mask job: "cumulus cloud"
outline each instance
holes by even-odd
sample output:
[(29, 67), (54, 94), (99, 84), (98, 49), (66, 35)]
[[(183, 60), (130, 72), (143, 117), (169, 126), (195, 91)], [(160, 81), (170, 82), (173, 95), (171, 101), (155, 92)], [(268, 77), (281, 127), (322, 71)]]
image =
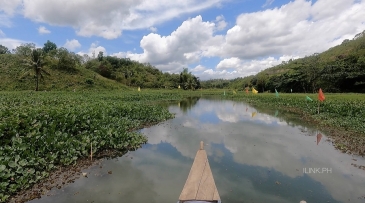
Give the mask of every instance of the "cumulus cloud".
[(365, 10), (365, 1), (357, 2), (345, 0), (336, 1), (332, 7), (325, 11), (324, 5), (329, 5), (329, 0), (318, 0), (313, 6), (310, 1), (300, 0), (296, 0), (280, 7), (281, 8), (268, 9), (263, 11), (243, 14), (237, 17), (236, 25), (227, 31), (226, 40), (221, 50), (220, 55), (226, 57), (237, 57), (244, 59), (277, 55), (298, 55), (302, 56), (324, 51), (330, 47), (336, 45), (333, 41), (343, 40), (343, 36), (353, 35), (365, 29), (362, 10)]
[(16, 11), (16, 10), (18, 7), (22, 2), (22, 0), (0, 0), (0, 6), (1, 4), (0, 11), (2, 11), (7, 15), (8, 15), (12, 16)]
[(239, 68), (241, 64), (242, 63), (240, 59), (236, 57), (234, 57), (230, 58), (224, 59), (218, 63), (217, 67), (218, 71), (220, 69)]
[(278, 58), (270, 57), (258, 60), (242, 60), (236, 57), (227, 58), (220, 61), (215, 69), (208, 69), (201, 73), (196, 74), (201, 78), (205, 80), (207, 79), (216, 78), (231, 79), (239, 77), (243, 77), (255, 74), (265, 69), (272, 67), (281, 63), (284, 61), (287, 61), (291, 59), (296, 59), (300, 56), (289, 56), (285, 55)]
[(63, 47), (64, 47), (69, 50), (74, 51), (76, 49), (81, 47), (81, 45), (78, 40), (75, 39), (69, 40), (67, 38), (66, 42)]
[(216, 5), (224, 0), (177, 0), (173, 1), (163, 0), (110, 0), (105, 2), (101, 2), (96, 0), (84, 1), (65, 2), (57, 0), (23, 0), (23, 12), (25, 17), (38, 22), (47, 23), (52, 25), (69, 26), (73, 27), (79, 36), (99, 36), (108, 39), (114, 39), (122, 35), (122, 30), (131, 30), (136, 29), (149, 28), (183, 14), (199, 11)]
[(224, 30), (222, 29), (226, 28), (227, 24), (225, 20), (223, 15), (218, 16), (216, 18), (216, 22), (215, 20), (216, 24), (216, 29), (219, 30)]
[(198, 65), (190, 71), (194, 72), (198, 72), (205, 71), (207, 68), (201, 65)]
[(153, 33), (143, 37), (140, 43), (141, 48), (144, 50), (142, 54), (127, 54), (131, 59), (143, 62), (149, 62), (152, 64), (156, 65), (161, 69), (167, 71), (174, 69), (176, 69), (176, 65), (181, 67), (189, 63), (198, 62), (200, 58), (203, 54), (202, 49), (208, 50), (209, 47), (215, 45), (217, 42), (216, 37), (212, 37), (216, 24), (208, 22), (203, 22), (201, 15), (185, 21), (178, 28), (168, 36), (163, 36)]
[(0, 33), (0, 44), (4, 46), (5, 46), (11, 50), (14, 49), (22, 44), (27, 43), (31, 43), (26, 41), (16, 39), (8, 38), (2, 38)]
[(130, 53), (125, 55), (135, 60), (150, 63), (165, 71), (195, 63), (199, 61), (204, 57), (218, 57), (222, 60), (214, 67), (209, 67), (205, 69), (201, 78), (218, 77), (231, 78), (250, 75), (288, 60), (323, 51), (340, 43), (345, 39), (351, 38), (356, 34), (365, 29), (362, 10), (365, 10), (365, 1), (354, 1), (340, 0), (324, 13), (319, 12), (330, 2), (326, 0), (319, 0), (314, 3), (303, 0), (296, 0), (280, 7), (256, 12), (242, 14), (237, 17), (236, 24), (227, 31), (225, 35), (216, 34), (215, 31), (222, 29), (227, 26), (223, 16), (217, 16), (215, 21), (209, 22), (203, 21), (201, 16), (186, 20), (170, 35), (164, 36), (152, 33), (143, 37), (140, 43), (143, 53)]
[(97, 57), (97, 56), (99, 52), (103, 52), (104, 57), (107, 53), (106, 49), (102, 46), (100, 46), (98, 42), (97, 42), (90, 44), (90, 47), (87, 52), (85, 52), (81, 51), (76, 54), (78, 54), (82, 56), (86, 54), (91, 57)]
[(48, 34), (52, 32), (46, 28), (47, 27), (41, 26), (38, 28), (38, 33), (41, 34)]

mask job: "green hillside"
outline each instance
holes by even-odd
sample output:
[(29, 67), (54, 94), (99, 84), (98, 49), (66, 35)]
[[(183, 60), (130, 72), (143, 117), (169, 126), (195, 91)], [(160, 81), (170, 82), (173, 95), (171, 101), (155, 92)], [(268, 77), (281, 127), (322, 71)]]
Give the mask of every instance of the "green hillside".
[(81, 56), (69, 51), (64, 48), (58, 48), (53, 42), (47, 41), (42, 48), (36, 48), (34, 44), (23, 44), (10, 52), (7, 47), (0, 45), (0, 70), (2, 74), (0, 76), (0, 90), (29, 90), (36, 89), (40, 90), (91, 89), (127, 89), (139, 87), (144, 88), (160, 88), (169, 89), (173, 88), (190, 89), (194, 90), (200, 88), (200, 80), (185, 68), (178, 74), (164, 73), (148, 63), (145, 64), (125, 58), (119, 58), (112, 56), (103, 56), (103, 52), (99, 52), (96, 58), (95, 55), (91, 57), (87, 55)]
[(254, 87), (261, 92), (270, 91), (274, 93), (275, 89), (282, 92), (314, 92), (321, 88), (325, 91), (330, 92), (365, 92), (365, 30), (355, 36), (352, 40), (344, 40), (341, 45), (335, 46), (320, 54), (316, 53), (299, 59), (286, 61), (281, 64), (262, 71), (255, 75), (242, 78), (238, 78), (231, 80), (211, 80), (202, 82), (202, 87), (205, 88), (211, 87), (216, 88), (229, 88), (241, 90), (247, 87), (249, 88)]
[[(61, 70), (52, 68), (45, 68), (45, 69), (49, 75), (45, 74), (43, 78), (39, 83), (39, 90), (68, 90), (101, 89), (129, 89), (124, 85), (96, 74), (92, 71), (79, 66), (72, 71)], [(0, 75), (0, 90), (34, 90), (35, 86), (35, 82), (34, 73), (23, 66), (22, 57), (14, 54), (0, 54)]]

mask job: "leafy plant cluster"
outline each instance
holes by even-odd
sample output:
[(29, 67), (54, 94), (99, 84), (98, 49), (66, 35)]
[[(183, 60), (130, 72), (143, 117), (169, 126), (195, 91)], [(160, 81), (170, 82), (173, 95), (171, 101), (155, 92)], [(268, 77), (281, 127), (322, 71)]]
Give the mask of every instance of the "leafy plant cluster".
[[(10, 196), (20, 190), (25, 189), (41, 179), (47, 176), (49, 172), (58, 166), (73, 164), (80, 157), (89, 156), (92, 143), (93, 153), (97, 153), (104, 149), (115, 149), (120, 150), (137, 148), (147, 141), (146, 137), (132, 130), (149, 123), (156, 123), (173, 117), (165, 107), (147, 104), (146, 101), (171, 98), (170, 95), (155, 94), (155, 96), (139, 94), (122, 95), (117, 93), (81, 93), (77, 94), (71, 93), (46, 93), (42, 92), (35, 94), (20, 92), (2, 92), (0, 98), (0, 201), (4, 201)], [(131, 102), (138, 100), (142, 102)]]
[(365, 112), (364, 108), (365, 104), (365, 99), (359, 95), (351, 97), (343, 95), (342, 98), (340, 95), (332, 94), (327, 94), (325, 101), (320, 103), (320, 112), (318, 115), (318, 103), (316, 98), (317, 94), (307, 94), (315, 101), (306, 101), (306, 94), (280, 94), (280, 98), (276, 98), (274, 94), (259, 94), (255, 95), (239, 92), (240, 94), (233, 95), (232, 93), (229, 97), (238, 98), (253, 104), (280, 108), (284, 109), (289, 108), (295, 108), (308, 115), (310, 115), (317, 120), (326, 125), (338, 127), (364, 135), (365, 135)]

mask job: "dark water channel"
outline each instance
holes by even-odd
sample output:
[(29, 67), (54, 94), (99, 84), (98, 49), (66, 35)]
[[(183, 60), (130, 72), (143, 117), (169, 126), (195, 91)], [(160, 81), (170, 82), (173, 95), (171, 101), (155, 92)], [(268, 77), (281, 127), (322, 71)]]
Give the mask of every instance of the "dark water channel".
[[(155, 126), (141, 130), (149, 139), (148, 143), (141, 148), (122, 157), (103, 161), (102, 168), (95, 166), (83, 171), (90, 173), (88, 178), (81, 177), (74, 182), (60, 189), (53, 188), (47, 196), (29, 202), (35, 203), (48, 202), (56, 203), (67, 202), (90, 202), (167, 203), (176, 202), (183, 187), (201, 140), (204, 142), (213, 175), (223, 203), (249, 202), (262, 203), (297, 203), (301, 200), (305, 200), (309, 203), (325, 203), (354, 202), (365, 203), (365, 171), (351, 165), (365, 165), (365, 159), (342, 153), (336, 150), (323, 134), (294, 116), (287, 115), (274, 109), (256, 109), (244, 103), (217, 99), (192, 98), (187, 100), (169, 105), (170, 111), (177, 114), (175, 118)], [(112, 174), (107, 173), (112, 170)]]

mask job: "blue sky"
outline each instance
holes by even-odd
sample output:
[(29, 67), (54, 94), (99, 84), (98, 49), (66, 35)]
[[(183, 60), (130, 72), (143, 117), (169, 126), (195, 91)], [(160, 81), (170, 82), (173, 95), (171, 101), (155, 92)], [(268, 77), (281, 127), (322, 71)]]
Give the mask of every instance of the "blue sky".
[(324, 51), (333, 46), (340, 44), (345, 39), (352, 39), (356, 34), (365, 30), (365, 0), (319, 0), (315, 1), (297, 0), (292, 1), (282, 0), (131, 0), (111, 0), (103, 2), (96, 0), (12, 0), (0, 0), (0, 44), (12, 49), (23, 43), (34, 43), (41, 48), (47, 39), (78, 54), (92, 56), (92, 53), (102, 51), (107, 55), (130, 58), (143, 63), (149, 63), (164, 71), (175, 73), (181, 71), (183, 67), (188, 67), (190, 71), (202, 79), (219, 78), (233, 78), (251, 75), (285, 61)]

